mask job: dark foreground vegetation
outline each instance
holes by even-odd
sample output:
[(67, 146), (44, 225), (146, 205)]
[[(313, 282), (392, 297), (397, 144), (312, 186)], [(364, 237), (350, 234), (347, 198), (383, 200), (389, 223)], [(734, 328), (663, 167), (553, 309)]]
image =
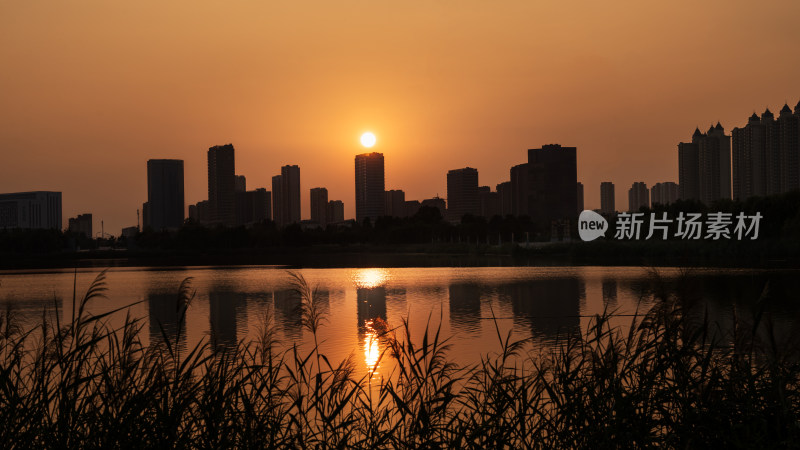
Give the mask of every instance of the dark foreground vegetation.
[[(181, 330), (162, 328), (162, 343), (143, 346), (140, 321), (129, 317), (116, 329), (107, 324), (111, 315), (92, 316), (84, 311), (88, 301), (100, 301), (104, 290), (102, 273), (76, 307), (69, 323), (60, 323), (43, 313), (44, 322), (34, 330), (20, 330), (12, 312), (3, 313), (0, 328), (0, 441), (5, 448), (573, 448), (623, 448), (661, 446), (680, 448), (780, 448), (796, 446), (800, 438), (800, 367), (793, 353), (777, 341), (766, 318), (757, 312), (751, 321), (737, 320), (731, 336), (720, 336), (702, 312), (693, 311), (691, 291), (665, 295), (655, 272), (651, 289), (657, 305), (631, 322), (630, 332), (609, 326), (608, 315), (596, 317), (583, 336), (567, 336), (553, 349), (534, 353), (527, 344), (498, 334), (498, 353), (484, 356), (478, 366), (458, 367), (449, 360), (447, 340), (436, 330), (427, 330), (423, 341), (411, 342), (408, 322), (382, 333), (383, 361), (396, 369), (381, 382), (358, 375), (353, 361), (333, 362), (324, 357), (324, 348), (280, 350), (273, 339), (268, 316), (257, 340), (230, 348), (216, 346), (213, 339), (188, 349), (176, 346)], [(300, 275), (294, 275), (305, 328), (313, 338), (324, 321), (318, 310), (315, 296)], [(176, 309), (183, 315), (193, 296), (187, 280), (176, 297)], [(761, 303), (769, 300), (766, 288)]]

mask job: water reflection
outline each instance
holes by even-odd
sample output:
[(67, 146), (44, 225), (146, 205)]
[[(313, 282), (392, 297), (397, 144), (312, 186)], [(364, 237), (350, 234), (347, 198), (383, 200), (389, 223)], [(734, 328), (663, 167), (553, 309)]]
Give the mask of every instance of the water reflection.
[(609, 311), (613, 311), (613, 309), (617, 304), (617, 283), (616, 279), (610, 278), (602, 278), (602, 297), (603, 305), (609, 307)]
[(465, 332), (469, 334), (476, 334), (480, 331), (481, 313), (481, 286), (474, 283), (452, 283), (449, 287), (449, 306), (451, 326), (456, 330)]
[(214, 286), (209, 293), (209, 317), (211, 338), (213, 345), (224, 348), (233, 348), (237, 343), (237, 331), (239, 323), (246, 323), (247, 319), (247, 305), (246, 301), (247, 297), (245, 293), (236, 291), (226, 286)]
[(585, 291), (585, 286), (581, 279), (574, 277), (564, 277), (524, 281), (502, 286), (499, 290), (501, 299), (511, 301), (515, 322), (529, 326), (534, 337), (541, 338), (547, 341), (554, 341), (566, 334), (580, 332), (580, 311), (581, 293)]
[(276, 323), (280, 325), (285, 336), (291, 340), (299, 340), (302, 335), (301, 311), (300, 310), (301, 300), (296, 291), (292, 289), (282, 289), (273, 292), (274, 302), (274, 306), (276, 313)]
[(184, 302), (180, 299), (176, 293), (168, 293), (156, 291), (150, 291), (147, 296), (147, 301), (150, 343), (163, 342), (166, 338), (172, 343), (177, 342), (180, 348), (186, 348), (186, 321), (185, 317), (186, 307)]
[(363, 269), (355, 271), (352, 277), (354, 283), (357, 288), (374, 288), (385, 284), (389, 278), (389, 271), (386, 269), (374, 268), (372, 269)]

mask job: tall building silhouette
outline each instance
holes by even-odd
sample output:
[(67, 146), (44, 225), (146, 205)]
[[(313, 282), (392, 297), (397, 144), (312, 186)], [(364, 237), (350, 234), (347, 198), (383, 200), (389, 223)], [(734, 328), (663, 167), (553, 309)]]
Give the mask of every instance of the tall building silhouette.
[(650, 201), (651, 205), (659, 204), (664, 205), (668, 205), (678, 200), (679, 196), (679, 186), (673, 182), (660, 182), (662, 183), (657, 183), (651, 188), (650, 197)]
[(733, 199), (744, 199), (754, 196), (772, 195), (793, 190), (800, 189), (800, 160), (797, 155), (800, 150), (800, 137), (798, 133), (800, 126), (800, 101), (793, 112), (786, 103), (781, 110), (778, 119), (767, 109), (760, 117), (754, 113), (743, 128), (734, 128), (732, 133)]
[(717, 199), (731, 198), (731, 137), (724, 134), (724, 129), (718, 122), (715, 126), (711, 126), (707, 133), (701, 133), (698, 127), (693, 134), (691, 143), (682, 143), (678, 144), (679, 156), (679, 195), (681, 199), (690, 200), (698, 200), (706, 204), (710, 204)]
[(300, 168), (296, 165), (284, 165), (281, 169), (282, 194), (283, 198), (282, 205), (284, 217), (284, 225), (299, 223), (301, 219), (301, 202), (300, 179)]
[(405, 193), (401, 190), (389, 190), (385, 192), (384, 215), (392, 217), (405, 217)]
[(506, 181), (496, 185), (496, 190), (498, 194), (499, 200), (499, 214), (503, 217), (513, 214), (512, 207), (512, 190), (510, 181)]
[(272, 176), (272, 198), (273, 220), (279, 228), (285, 225), (283, 213), (284, 204), (283, 201), (283, 183), (281, 175)]
[(706, 134), (699, 142), (699, 155), (700, 163), (699, 172), (700, 176), (699, 180), (700, 200), (707, 205), (718, 199), (731, 199), (731, 137), (724, 134), (724, 129), (718, 122), (715, 126), (710, 128)]
[(327, 227), (328, 219), (327, 211), (328, 207), (328, 192), (326, 188), (320, 187), (310, 189), (310, 211), (311, 221), (318, 223), (323, 228)]
[(490, 186), (480, 186), (478, 189), (479, 211), (479, 215), (488, 219), (492, 218), (496, 215), (501, 215), (501, 200), (498, 192), (492, 192)]
[(510, 170), (511, 207), (511, 214), (515, 216), (528, 216), (528, 205), (527, 201), (528, 195), (528, 163), (513, 166)]
[(574, 223), (577, 218), (576, 210), (577, 200), (577, 147), (563, 147), (557, 144), (543, 145), (540, 149), (528, 149), (528, 172), (527, 183), (528, 187), (527, 210), (533, 222), (549, 230), (552, 221), (559, 221), (568, 220)]
[(0, 194), (0, 229), (11, 229), (15, 228), (28, 229), (62, 229), (62, 193), (50, 191), (34, 191), (28, 192)]
[(384, 165), (384, 157), (382, 153), (374, 152), (356, 155), (355, 162), (356, 219), (358, 223), (363, 223), (365, 218), (369, 218), (374, 223), (375, 219), (384, 214), (385, 190)]
[(82, 234), (89, 239), (93, 238), (93, 232), (92, 228), (93, 222), (92, 215), (90, 212), (85, 214), (81, 214), (74, 218), (70, 218), (68, 221), (68, 229), (71, 233)]
[(478, 194), (478, 171), (474, 168), (466, 167), (466, 168), (450, 170), (447, 174), (447, 219), (453, 223), (460, 223), (463, 216), (467, 214), (477, 217), (480, 213), (480, 209)]
[(584, 209), (584, 186), (580, 181), (579, 183), (578, 181), (576, 190), (577, 200), (577, 211), (579, 215)]
[(234, 148), (232, 144), (211, 147), (208, 151), (208, 166), (209, 218), (211, 223), (233, 226), (235, 222), (235, 167)]
[(646, 184), (643, 182), (634, 182), (628, 193), (629, 203), (629, 212), (637, 212), (643, 207), (647, 208), (650, 206), (649, 191)]
[(247, 226), (270, 219), (271, 215), (271, 193), (264, 188), (259, 188), (251, 191), (236, 191), (236, 222), (237, 226)]
[(148, 211), (148, 223), (144, 224), (155, 230), (174, 229), (180, 228), (183, 224), (185, 217), (184, 188), (184, 165), (183, 160), (167, 159), (151, 159), (147, 161)]
[(333, 224), (344, 222), (344, 211), (343, 202), (339, 200), (329, 200), (327, 207), (327, 217), (328, 223), (335, 223)]
[(613, 214), (616, 212), (615, 201), (615, 188), (613, 183), (607, 181), (605, 182), (601, 182), (600, 188), (601, 204), (601, 213), (606, 214)]

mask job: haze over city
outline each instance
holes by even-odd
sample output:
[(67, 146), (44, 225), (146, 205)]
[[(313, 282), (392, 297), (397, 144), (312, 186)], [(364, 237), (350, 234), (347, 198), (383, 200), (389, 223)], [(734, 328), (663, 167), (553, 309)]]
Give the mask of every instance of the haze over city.
[(146, 160), (157, 158), (184, 159), (186, 206), (208, 197), (206, 155), (209, 147), (233, 142), (236, 148), (236, 172), (247, 177), (248, 188), (270, 187), (270, 179), (287, 163), (301, 166), (302, 218), (309, 217), (308, 189), (325, 185), (331, 197), (344, 200), (346, 218), (354, 217), (353, 156), (366, 151), (358, 140), (365, 131), (375, 132), (378, 142), (371, 150), (385, 154), (386, 189), (403, 189), (409, 199), (446, 195), (446, 171), (467, 166), (479, 169), (481, 186), (509, 180), (509, 167), (526, 161), (526, 150), (553, 143), (577, 147), (578, 179), (584, 184), (586, 209), (600, 207), (599, 182), (614, 181), (618, 205), (627, 204), (627, 187), (636, 182), (678, 181), (677, 144), (720, 121), (727, 130), (745, 125), (748, 115), (797, 103), (800, 61), (796, 56), (800, 33), (795, 23), (800, 7), (796, 2), (673, 2), (656, 5), (644, 2), (577, 3), (509, 1), (500, 4), (435, 2), (394, 4), (370, 2), (239, 3), (234, 6), (217, 2), (115, 3), (88, 1), (71, 3), (17, 2), (0, 5), (0, 56), (6, 63), (0, 75), (0, 134), (3, 150), (0, 192), (63, 191), (63, 218), (89, 211), (113, 233), (136, 223), (136, 211), (147, 198)]

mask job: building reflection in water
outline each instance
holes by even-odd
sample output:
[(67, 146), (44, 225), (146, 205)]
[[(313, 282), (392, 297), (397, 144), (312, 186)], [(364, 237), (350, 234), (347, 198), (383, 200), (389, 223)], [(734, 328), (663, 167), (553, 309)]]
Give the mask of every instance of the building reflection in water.
[[(26, 325), (40, 324), (43, 318), (55, 324), (57, 316), (62, 323), (71, 319), (71, 305), (69, 311), (64, 311), (63, 305), (64, 300), (60, 297), (49, 295), (48, 296), (36, 297), (26, 296), (22, 298), (18, 298), (15, 296), (5, 297), (0, 300), (0, 314), (10, 313), (22, 323)], [(65, 313), (70, 316), (61, 315)]]
[(247, 319), (247, 294), (241, 292), (235, 291), (231, 288), (223, 286), (214, 286), (209, 293), (209, 313), (211, 337), (211, 343), (219, 348), (231, 348), (236, 346), (237, 342), (237, 328), (240, 323), (246, 327)]
[(473, 283), (454, 283), (449, 286), (449, 306), (451, 326), (456, 330), (465, 332), (471, 334), (476, 334), (480, 331), (481, 313), (481, 286)]
[(152, 291), (147, 294), (147, 301), (150, 343), (155, 344), (163, 341), (167, 338), (171, 344), (177, 342), (179, 348), (186, 348), (186, 305), (175, 292), (164, 292)]
[(603, 305), (611, 308), (610, 311), (617, 306), (617, 283), (616, 279), (612, 278), (602, 278), (602, 297)]
[(301, 300), (296, 291), (292, 289), (282, 289), (273, 292), (276, 324), (279, 325), (287, 339), (291, 341), (296, 341), (300, 339), (302, 335), (301, 311), (300, 310)]
[(581, 279), (574, 277), (564, 277), (524, 281), (503, 286), (499, 288), (500, 298), (511, 302), (516, 323), (521, 323), (531, 327), (533, 336), (551, 341), (564, 337), (568, 334), (580, 332), (580, 313), (581, 291), (585, 292), (585, 286)]

